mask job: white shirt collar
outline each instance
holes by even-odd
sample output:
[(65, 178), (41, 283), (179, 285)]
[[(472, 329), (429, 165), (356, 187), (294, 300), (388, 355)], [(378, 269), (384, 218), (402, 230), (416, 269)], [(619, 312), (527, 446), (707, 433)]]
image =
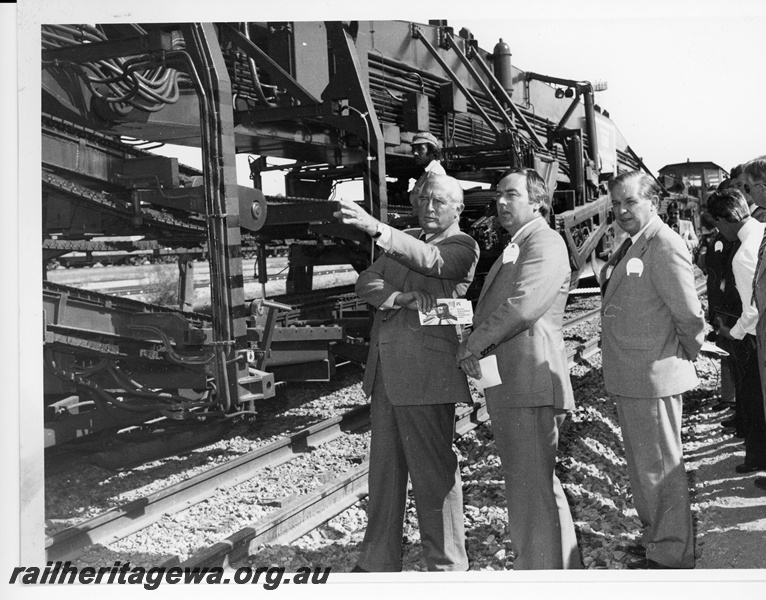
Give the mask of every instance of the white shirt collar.
[(529, 221), (525, 224), (513, 235), (511, 239), (511, 243), (513, 243), (517, 238), (522, 231), (528, 227), (537, 220), (542, 218), (541, 214), (540, 216), (536, 217)]
[(762, 230), (757, 219), (751, 217), (751, 218), (746, 219), (742, 227), (738, 230), (737, 235), (741, 242), (745, 242), (751, 235), (755, 234), (762, 235)]
[(433, 159), (435, 160), (431, 160), (424, 170), (425, 173), (430, 173), (436, 170), (439, 174), (444, 169), (440, 169), (441, 165), (440, 161)]
[(635, 235), (631, 237), (631, 242), (635, 244), (637, 240), (655, 220), (662, 220), (656, 213), (639, 232)]

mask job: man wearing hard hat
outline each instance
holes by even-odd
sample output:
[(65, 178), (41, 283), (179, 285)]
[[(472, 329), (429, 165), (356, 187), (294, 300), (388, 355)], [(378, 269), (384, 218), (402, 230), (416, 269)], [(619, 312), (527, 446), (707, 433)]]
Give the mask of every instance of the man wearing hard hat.
[(421, 190), (429, 176), (437, 174), (442, 175), (447, 175), (440, 162), (441, 156), (440, 146), (439, 142), (435, 136), (428, 132), (419, 132), (414, 137), (411, 144), (414, 159), (417, 165), (424, 166), (424, 173), (419, 177), (410, 193), (410, 201), (413, 207), (417, 207), (419, 197)]

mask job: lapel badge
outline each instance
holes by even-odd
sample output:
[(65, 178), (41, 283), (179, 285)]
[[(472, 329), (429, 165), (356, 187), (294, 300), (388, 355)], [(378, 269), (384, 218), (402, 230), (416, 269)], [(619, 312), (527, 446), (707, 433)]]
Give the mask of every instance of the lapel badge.
[(633, 257), (629, 260), (626, 267), (628, 276), (634, 273), (638, 274), (639, 277), (641, 277), (644, 269), (644, 265), (641, 259)]
[(515, 243), (511, 243), (504, 249), (503, 254), (502, 260), (503, 264), (511, 263), (515, 264), (519, 256), (520, 251), (519, 246)]

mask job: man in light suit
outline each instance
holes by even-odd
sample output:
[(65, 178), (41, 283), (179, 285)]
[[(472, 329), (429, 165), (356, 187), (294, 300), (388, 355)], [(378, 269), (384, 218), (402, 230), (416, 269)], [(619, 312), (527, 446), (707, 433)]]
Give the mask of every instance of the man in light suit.
[(694, 226), (690, 220), (680, 219), (680, 212), (678, 203), (673, 201), (668, 204), (667, 211), (667, 223), (670, 228), (681, 236), (685, 243), (689, 252), (693, 255), (699, 244), (699, 240), (694, 230)]
[(377, 221), (353, 202), (341, 201), (336, 217), (370, 234), (385, 253), (358, 277), (356, 292), (376, 310), (363, 385), (364, 392), (371, 397), (372, 433), (370, 456), (368, 523), (356, 571), (400, 571), (402, 535), (408, 475), (412, 482), (422, 544), (429, 571), (463, 571), (468, 569), (463, 520), (462, 486), (457, 458), (452, 448), (456, 402), (471, 402), (467, 381), (454, 359), (459, 344), (455, 325), (420, 326), (418, 311), (427, 312), (435, 307), (437, 298), (453, 298), (463, 296), (472, 280), (479, 253), (477, 242), (459, 230), (458, 220), (463, 207), (462, 189), (456, 180), (445, 175), (431, 175), (421, 191), (418, 208), (421, 229), (399, 231)]
[(569, 257), (562, 236), (548, 226), (549, 194), (543, 179), (532, 168), (508, 171), (498, 182), (496, 198), (499, 221), (511, 237), (510, 243), (489, 271), (476, 307), (472, 332), (462, 344), (457, 357), (463, 370), (474, 378), (481, 378), (480, 358), (495, 356), (502, 383), (485, 389), (488, 412), (504, 471), (510, 535), (514, 553), (514, 570), (581, 568), (574, 528), (568, 504), (555, 470), (559, 430), (574, 403), (562, 330), (563, 315), (570, 284)]
[(695, 563), (689, 492), (683, 461), (681, 437), (682, 393), (697, 386), (698, 382), (693, 362), (703, 343), (704, 320), (702, 308), (696, 293), (691, 259), (683, 241), (658, 217), (659, 188), (651, 176), (639, 171), (618, 175), (609, 185), (615, 221), (630, 237), (608, 261), (601, 273), (603, 296), (601, 313), (603, 374), (606, 390), (615, 397), (625, 450), (629, 477), (636, 509), (644, 527), (642, 544), (626, 547), (638, 557), (628, 564), (628, 568), (693, 568)]

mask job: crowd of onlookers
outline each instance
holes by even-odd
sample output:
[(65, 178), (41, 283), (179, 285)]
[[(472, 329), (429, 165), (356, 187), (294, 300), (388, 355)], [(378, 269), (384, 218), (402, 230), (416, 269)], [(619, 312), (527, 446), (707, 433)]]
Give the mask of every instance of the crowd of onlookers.
[[(729, 355), (722, 358), (722, 402), (717, 408), (733, 408), (733, 415), (722, 422), (724, 427), (734, 435), (744, 439), (746, 453), (744, 462), (736, 467), (738, 474), (766, 470), (766, 426), (764, 401), (766, 381), (766, 349), (763, 344), (766, 331), (766, 284), (763, 271), (764, 231), (766, 220), (766, 156), (756, 158), (731, 170), (730, 175), (707, 199), (703, 216), (712, 229), (705, 237), (705, 252), (699, 254), (698, 264), (707, 275), (708, 319), (715, 331), (711, 338)], [(766, 477), (756, 477), (755, 486), (766, 491)]]
[[(513, 169), (501, 174), (495, 189), (496, 216), (509, 241), (485, 277), (470, 327), (429, 324), (418, 313), (433, 313), (442, 299), (463, 297), (474, 276), (480, 252), (475, 240), (459, 230), (464, 195), (461, 186), (439, 166), (438, 140), (424, 132), (412, 139), (414, 159), (425, 170), (409, 196), (421, 227), (401, 232), (377, 220), (352, 201), (340, 201), (336, 218), (369, 234), (381, 255), (357, 280), (356, 291), (375, 312), (363, 389), (371, 399), (372, 431), (370, 451), (368, 525), (355, 571), (401, 571), (402, 528), (409, 480), (412, 484), (423, 550), (429, 571), (467, 570), (460, 468), (452, 446), (456, 402), (471, 402), (466, 375), (483, 390), (503, 470), (514, 569), (582, 568), (570, 509), (555, 470), (559, 431), (574, 403), (562, 330), (571, 274), (564, 238), (549, 226), (550, 194), (545, 181), (534, 169)], [(699, 384), (693, 361), (704, 345), (705, 317), (695, 286), (692, 256), (699, 241), (692, 226), (679, 218), (679, 205), (669, 204), (665, 223), (658, 212), (662, 191), (657, 180), (645, 172), (620, 173), (608, 183), (614, 221), (627, 236), (598, 275), (602, 292), (601, 329), (604, 385), (616, 402), (634, 504), (643, 526), (641, 542), (622, 548), (633, 556), (626, 566), (639, 569), (694, 568), (695, 561), (691, 506), (681, 444), (682, 394)], [(744, 164), (706, 200), (706, 217), (717, 232), (706, 243), (705, 264), (710, 294), (708, 318), (728, 356), (725, 365), (735, 399), (734, 433), (744, 436), (747, 456), (738, 473), (766, 470), (766, 444), (762, 385), (766, 382), (766, 272), (764, 224), (758, 221), (766, 208), (766, 156)], [(766, 490), (766, 477), (754, 480), (757, 487)]]

